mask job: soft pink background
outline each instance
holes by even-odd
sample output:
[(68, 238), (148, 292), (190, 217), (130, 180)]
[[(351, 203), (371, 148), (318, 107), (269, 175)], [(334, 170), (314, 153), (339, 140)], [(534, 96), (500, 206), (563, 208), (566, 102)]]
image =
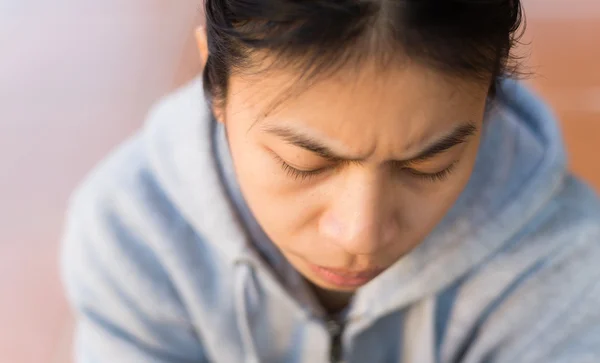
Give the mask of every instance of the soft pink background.
[[(193, 75), (197, 67), (191, 34), (198, 17), (198, 0), (128, 0), (78, 1), (0, 0), (0, 363), (68, 362), (70, 320), (69, 312), (61, 290), (57, 266), (57, 249), (68, 195), (85, 173), (109, 150), (139, 127), (149, 106), (153, 101)], [(533, 40), (531, 64), (536, 75), (532, 82), (553, 104), (562, 118), (574, 170), (600, 188), (600, 169), (595, 157), (600, 139), (600, 69), (596, 65), (600, 55), (600, 2), (596, 0), (525, 0), (528, 11), (529, 28), (526, 39)]]

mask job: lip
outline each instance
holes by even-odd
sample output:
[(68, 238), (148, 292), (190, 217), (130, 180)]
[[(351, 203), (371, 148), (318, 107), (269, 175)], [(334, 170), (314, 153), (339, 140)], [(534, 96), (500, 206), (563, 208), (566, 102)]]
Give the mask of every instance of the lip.
[(353, 271), (341, 269), (329, 268), (308, 263), (309, 268), (322, 279), (332, 285), (342, 288), (357, 288), (367, 283), (379, 275), (384, 270), (380, 268), (358, 271)]

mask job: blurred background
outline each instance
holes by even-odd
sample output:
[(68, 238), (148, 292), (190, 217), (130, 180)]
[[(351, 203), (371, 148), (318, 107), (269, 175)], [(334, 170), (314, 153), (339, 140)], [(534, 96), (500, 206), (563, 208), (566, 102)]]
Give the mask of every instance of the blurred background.
[[(57, 254), (66, 203), (72, 190), (96, 162), (141, 125), (148, 108), (155, 100), (193, 77), (198, 71), (197, 55), (194, 47), (193, 30), (201, 21), (199, 0), (82, 0), (76, 1), (0, 0), (0, 363), (69, 362), (71, 318), (59, 281)], [(550, 102), (561, 119), (569, 152), (572, 170), (600, 190), (600, 164), (597, 160), (600, 138), (600, 16), (600, 0), (524, 0), (528, 23), (524, 41), (531, 43), (521, 50), (531, 54), (527, 62), (534, 74), (528, 82)]]

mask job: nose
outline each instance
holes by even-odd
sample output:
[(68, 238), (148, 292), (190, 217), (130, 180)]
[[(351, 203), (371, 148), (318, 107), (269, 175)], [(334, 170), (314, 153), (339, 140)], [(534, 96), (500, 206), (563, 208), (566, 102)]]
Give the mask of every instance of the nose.
[(394, 215), (394, 202), (390, 190), (386, 190), (385, 183), (374, 178), (357, 177), (347, 181), (343, 188), (339, 188), (340, 192), (335, 194), (331, 201), (320, 217), (319, 222), (319, 232), (326, 240), (339, 246), (347, 253), (355, 255), (373, 255), (387, 246), (394, 238), (397, 227)]

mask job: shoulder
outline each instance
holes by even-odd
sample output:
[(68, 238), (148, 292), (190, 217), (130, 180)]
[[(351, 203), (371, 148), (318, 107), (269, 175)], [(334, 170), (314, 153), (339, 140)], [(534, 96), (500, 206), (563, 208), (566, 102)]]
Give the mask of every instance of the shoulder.
[[(192, 105), (185, 106), (195, 86), (189, 86), (163, 98), (152, 107), (141, 130), (114, 150), (90, 172), (72, 194), (69, 201), (62, 242), (62, 271), (67, 287), (86, 288), (88, 283), (80, 277), (86, 274), (102, 276), (103, 281), (116, 280), (127, 291), (135, 291), (138, 296), (152, 296), (153, 292), (173, 290), (171, 265), (176, 265), (178, 256), (185, 256), (190, 245), (201, 249), (206, 245), (198, 230), (192, 227), (163, 181), (167, 176), (161, 175), (153, 160), (158, 155), (163, 156), (173, 152), (178, 140), (174, 140), (182, 128), (179, 124), (193, 117), (185, 114)], [(164, 169), (171, 167), (171, 159), (163, 161)]]
[[(556, 242), (552, 244), (555, 251), (562, 250), (569, 251), (584, 250), (589, 253), (600, 254), (600, 200), (596, 192), (585, 183), (573, 176), (568, 175), (559, 191), (540, 214), (540, 225), (532, 230), (536, 230), (532, 237), (538, 237), (542, 236)], [(600, 264), (596, 266), (600, 273)], [(536, 226), (534, 221), (532, 227)]]
[[(144, 242), (142, 247), (160, 254), (175, 247), (171, 242), (185, 234), (186, 239), (195, 239), (201, 242), (198, 235), (201, 231), (197, 228), (193, 228), (187, 215), (184, 210), (187, 195), (179, 195), (185, 190), (181, 181), (187, 177), (180, 173), (191, 165), (182, 165), (181, 157), (187, 157), (192, 147), (184, 140), (195, 130), (190, 130), (193, 119), (197, 124), (199, 111), (195, 108), (201, 101), (195, 100), (199, 85), (192, 83), (157, 102), (149, 112), (143, 128), (111, 153), (93, 169), (71, 196), (67, 216), (67, 232), (88, 233), (92, 230), (103, 233), (106, 240), (120, 241), (124, 243), (136, 239)], [(199, 203), (196, 214), (206, 212), (210, 206)], [(209, 188), (197, 188), (198, 193), (210, 193)], [(213, 166), (206, 162), (196, 167), (202, 169)], [(202, 174), (214, 173), (214, 170), (201, 170)]]
[(537, 307), (543, 312), (545, 308), (559, 314), (558, 304), (563, 303), (563, 314), (574, 316), (572, 309), (575, 305), (584, 310), (584, 304), (591, 303), (596, 305), (600, 298), (600, 262), (600, 205), (600, 201), (595, 191), (576, 177), (567, 176), (562, 187), (546, 208), (547, 217), (541, 217), (538, 227), (533, 222), (530, 227), (533, 231), (529, 237), (525, 237), (522, 251), (526, 250), (529, 243), (539, 248), (541, 252), (535, 260), (538, 265), (532, 274), (531, 289), (530, 295), (546, 297)]
[(600, 199), (595, 191), (588, 185), (576, 177), (569, 175), (565, 178), (563, 186), (555, 196), (553, 202), (557, 204), (560, 213), (583, 222), (593, 222), (597, 225), (600, 218)]
[[(499, 258), (508, 257), (507, 261), (520, 261), (523, 265), (520, 284), (526, 289), (517, 289), (522, 295), (516, 294), (521, 297), (529, 295), (536, 298), (553, 296), (564, 303), (581, 295), (600, 278), (600, 240), (600, 202), (595, 192), (579, 179), (569, 175), (565, 179), (562, 187), (539, 213), (514, 239), (514, 247), (510, 246), (500, 254)], [(551, 299), (540, 303), (537, 307), (541, 311), (557, 300)]]
[[(229, 205), (224, 193), (220, 193), (219, 179), (207, 141), (207, 132), (201, 133), (206, 125), (199, 118), (202, 110), (197, 107), (201, 102), (196, 99), (197, 84), (192, 84), (157, 103), (150, 112), (144, 128), (112, 153), (93, 170), (72, 195), (70, 200), (62, 246), (62, 265), (63, 278), (74, 302), (81, 298), (81, 292), (103, 284), (121, 290), (134, 301), (148, 297), (163, 302), (152, 306), (168, 309), (177, 302), (177, 291), (203, 285), (219, 290), (219, 285), (226, 282), (229, 257), (225, 252), (242, 250), (230, 241), (243, 241), (234, 225), (235, 216), (226, 209)], [(84, 276), (98, 276), (97, 282)], [(228, 224), (232, 228), (221, 228)]]
[(130, 254), (135, 257), (142, 250), (153, 251), (158, 254), (167, 247), (168, 236), (185, 224), (177, 209), (164, 192), (148, 162), (143, 135), (138, 133), (113, 151), (91, 171), (72, 194), (68, 204), (65, 232), (65, 239), (77, 239), (75, 243), (94, 250), (101, 254)]
[(103, 311), (111, 307), (119, 311), (123, 308), (122, 301), (128, 301), (127, 306), (143, 314), (169, 323), (186, 324), (185, 315), (165, 259), (165, 251), (169, 245), (169, 239), (163, 238), (172, 231), (173, 222), (180, 219), (162, 192), (147, 164), (141, 137), (136, 135), (120, 147), (94, 169), (73, 194), (70, 200), (65, 228), (62, 240), (61, 263), (62, 276), (70, 302), (80, 311)]
[[(463, 302), (467, 311), (482, 310), (472, 325), (478, 330), (474, 352), (493, 355), (497, 362), (512, 361), (527, 362), (552, 361), (552, 354), (562, 352), (554, 348), (571, 349), (577, 341), (589, 336), (593, 330), (598, 344), (600, 340), (596, 327), (600, 325), (600, 315), (597, 310), (600, 297), (600, 204), (594, 191), (578, 179), (567, 175), (561, 188), (531, 222), (485, 265), (467, 280), (464, 287), (473, 296), (483, 297), (480, 307), (471, 300)], [(577, 353), (587, 354), (588, 350)]]
[(168, 200), (149, 165), (144, 146), (144, 141), (141, 134), (137, 134), (120, 146), (93, 169), (71, 196), (69, 203), (67, 215), (67, 229), (90, 228), (107, 233), (115, 233), (120, 229), (126, 229), (142, 238), (156, 233), (157, 221), (169, 219), (174, 220), (178, 218), (176, 210)]
[[(205, 231), (192, 224), (176, 197), (172, 195), (164, 182), (165, 176), (160, 176), (150, 159), (147, 136), (143, 130), (125, 142), (93, 169), (71, 196), (68, 207), (63, 242), (63, 251), (83, 250), (87, 253), (106, 259), (102, 268), (108, 269), (129, 264), (129, 268), (139, 270), (141, 277), (152, 279), (152, 274), (159, 270), (167, 270), (173, 265), (177, 265), (181, 256), (190, 256), (192, 252), (199, 254), (214, 254), (213, 248), (206, 240)], [(210, 206), (201, 204), (196, 212), (200, 214), (207, 213)]]

